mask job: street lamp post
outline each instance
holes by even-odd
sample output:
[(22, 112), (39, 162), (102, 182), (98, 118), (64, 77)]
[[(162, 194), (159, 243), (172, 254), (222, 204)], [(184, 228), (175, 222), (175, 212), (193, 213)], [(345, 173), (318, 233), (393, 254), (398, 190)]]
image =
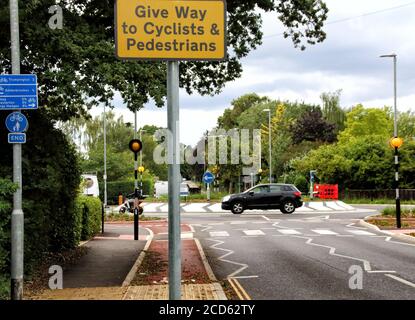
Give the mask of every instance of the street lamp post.
[[(395, 178), (394, 182), (396, 190), (396, 210), (397, 228), (401, 229), (401, 210), (400, 201), (399, 178), (399, 145), (391, 145), (394, 147), (395, 153), (394, 161), (395, 165)], [(398, 140), (398, 125), (397, 121), (398, 117), (397, 104), (397, 54), (393, 53), (393, 54), (379, 56), (382, 58), (393, 58), (393, 62), (394, 66), (393, 70), (394, 74), (394, 138)]]
[(104, 103), (103, 123), (103, 132), (104, 138), (103, 136), (104, 142), (104, 177), (103, 175), (104, 183), (104, 208), (108, 207), (107, 206), (107, 154), (106, 135), (106, 107)]
[(268, 134), (269, 138), (269, 182), (272, 183), (272, 155), (271, 138), (271, 110), (269, 109), (264, 109), (263, 112), (268, 112), (268, 122), (269, 130)]

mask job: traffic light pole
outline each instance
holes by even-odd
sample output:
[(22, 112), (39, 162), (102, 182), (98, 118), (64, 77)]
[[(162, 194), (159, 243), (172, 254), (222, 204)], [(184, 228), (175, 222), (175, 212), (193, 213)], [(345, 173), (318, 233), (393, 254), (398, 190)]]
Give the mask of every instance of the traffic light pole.
[(395, 147), (395, 170), (396, 198), (396, 212), (397, 228), (401, 230), (401, 210), (400, 199), (399, 180), (399, 151), (398, 147)]
[(169, 300), (181, 300), (181, 237), (180, 214), (180, 161), (179, 132), (178, 128), (179, 122), (179, 63), (176, 61), (169, 61), (167, 64), (167, 101), (168, 123), (169, 136), (168, 143), (168, 157), (169, 161), (168, 172), (168, 187), (169, 195), (168, 206), (169, 204), (168, 215), (169, 265)]
[[(13, 197), (13, 209), (11, 217), (11, 300), (21, 300), (23, 297), (23, 285), (24, 263), (24, 214), (22, 208), (22, 163), (21, 159), (22, 153), (22, 149), (21, 144), (13, 144), (13, 181), (18, 187)], [(11, 49), (12, 74), (20, 74), (20, 55), (19, 32), (18, 0), (9, 0), (10, 12)]]
[(139, 207), (138, 209), (139, 204), (139, 200), (138, 189), (136, 185), (138, 178), (137, 158), (137, 153), (135, 153), (135, 169), (134, 173), (135, 179), (134, 198), (134, 240), (139, 240)]

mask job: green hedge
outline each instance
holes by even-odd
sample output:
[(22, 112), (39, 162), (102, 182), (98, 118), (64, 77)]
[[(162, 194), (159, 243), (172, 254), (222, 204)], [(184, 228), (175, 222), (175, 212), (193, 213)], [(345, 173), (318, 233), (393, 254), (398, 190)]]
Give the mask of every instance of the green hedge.
[[(45, 252), (59, 252), (63, 250), (73, 248), (79, 243), (80, 235), (79, 228), (80, 222), (75, 200), (79, 192), (80, 177), (81, 173), (77, 156), (74, 145), (68, 141), (65, 135), (58, 129), (54, 127), (54, 122), (47, 118), (47, 114), (40, 109), (35, 112), (24, 112), (31, 125), (27, 138), (27, 143), (22, 146), (23, 207), (25, 217), (24, 230), (24, 266), (25, 276), (29, 275), (43, 257)], [(1, 267), (0, 273), (9, 281), (10, 266), (9, 262), (10, 246), (9, 236), (10, 232), (10, 217), (12, 209), (7, 203), (11, 203), (13, 196), (4, 190), (0, 192), (2, 200), (0, 212), (0, 253)], [(7, 143), (8, 131), (4, 126), (0, 126), (0, 149), (2, 154), (0, 158), (0, 177), (11, 180), (13, 159), (13, 147)], [(0, 113), (0, 122), (4, 123), (7, 113)], [(4, 179), (1, 184), (4, 185)]]
[[(115, 181), (107, 182), (107, 199), (109, 205), (114, 205), (118, 204), (118, 197), (120, 193), (125, 196), (134, 193), (134, 181), (132, 180), (130, 181)], [(146, 195), (153, 196), (154, 192), (153, 193), (154, 183), (151, 177), (147, 177), (143, 179), (143, 193)], [(99, 183), (100, 191), (100, 197), (103, 202), (104, 198), (104, 183)], [(140, 180), (139, 182), (139, 188), (140, 186)]]
[(79, 195), (75, 202), (77, 209), (80, 222), (78, 227), (76, 229), (79, 233), (81, 240), (87, 240), (91, 238), (100, 231), (101, 226), (102, 212), (102, 204), (99, 198), (83, 195)]
[(0, 179), (0, 300), (9, 298), (10, 290), (9, 268), (10, 262), (10, 251), (6, 249), (10, 247), (10, 235), (9, 230), (10, 218), (10, 214), (12, 209), (12, 205), (11, 201), (13, 192), (16, 190), (16, 186), (10, 180), (6, 179)]

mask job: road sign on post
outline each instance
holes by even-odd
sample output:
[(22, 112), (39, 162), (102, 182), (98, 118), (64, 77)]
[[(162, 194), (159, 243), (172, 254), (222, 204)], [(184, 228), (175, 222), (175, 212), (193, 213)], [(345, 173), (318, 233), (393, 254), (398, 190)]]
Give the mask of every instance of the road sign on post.
[(7, 116), (6, 121), (5, 121), (7, 129), (12, 133), (22, 133), (26, 131), (28, 127), (28, 123), (27, 119), (22, 113), (18, 112), (13, 112)]
[(214, 182), (215, 177), (214, 176), (211, 172), (207, 171), (203, 176), (203, 182), (207, 184), (207, 201), (210, 202), (210, 184)]
[(169, 236), (169, 300), (181, 300), (181, 262), (180, 187), (181, 180), (180, 171), (180, 148), (178, 127), (179, 119), (179, 60), (224, 60), (226, 56), (226, 4), (224, 0), (115, 0), (115, 32), (116, 56), (121, 59), (162, 60), (167, 60), (167, 108), (168, 128), (170, 135), (168, 142), (168, 158), (172, 160), (169, 164), (168, 174), (169, 194), (168, 232)]
[(154, 59), (169, 60), (223, 60), (226, 56), (225, 29), (226, 25), (225, 19), (226, 11), (226, 3), (222, 0), (173, 0), (169, 1), (161, 0), (116, 0), (115, 15), (116, 56), (121, 59), (139, 59), (150, 60)]
[(37, 84), (37, 79), (36, 75), (32, 74), (8, 74), (4, 75), (0, 75), (0, 110), (27, 109), (38, 109)]
[(11, 144), (22, 144), (26, 143), (26, 134), (24, 133), (9, 133), (8, 136), (8, 143)]
[(214, 182), (215, 178), (215, 177), (211, 172), (207, 171), (203, 176), (203, 182), (207, 184), (210, 184)]

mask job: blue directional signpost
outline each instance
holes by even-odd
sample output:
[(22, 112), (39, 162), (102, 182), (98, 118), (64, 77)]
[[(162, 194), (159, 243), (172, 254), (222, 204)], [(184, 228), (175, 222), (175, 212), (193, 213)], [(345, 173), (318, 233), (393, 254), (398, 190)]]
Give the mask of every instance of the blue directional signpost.
[(23, 268), (24, 236), (24, 214), (22, 208), (22, 164), (21, 157), (22, 151), (21, 144), (26, 143), (26, 131), (28, 128), (28, 119), (19, 111), (38, 109), (37, 83), (37, 79), (36, 75), (30, 74), (20, 74), (19, 40), (18, 29), (18, 5), (16, 0), (10, 0), (11, 26), (11, 34), (12, 68), (13, 74), (0, 75), (0, 111), (16, 111), (9, 114), (6, 119), (6, 126), (10, 133), (8, 135), (8, 143), (13, 144), (13, 181), (19, 186), (13, 197), (13, 210), (11, 218), (12, 222), (11, 237), (11, 300), (21, 300), (23, 296)]
[(0, 75), (0, 110), (11, 110), (18, 109), (22, 110), (33, 109), (38, 109), (37, 86), (37, 79), (36, 75), (30, 74), (8, 74), (6, 75)]
[(207, 201), (210, 202), (210, 184), (214, 182), (215, 178), (215, 177), (211, 172), (207, 171), (206, 171), (203, 176), (202, 181), (207, 184)]

